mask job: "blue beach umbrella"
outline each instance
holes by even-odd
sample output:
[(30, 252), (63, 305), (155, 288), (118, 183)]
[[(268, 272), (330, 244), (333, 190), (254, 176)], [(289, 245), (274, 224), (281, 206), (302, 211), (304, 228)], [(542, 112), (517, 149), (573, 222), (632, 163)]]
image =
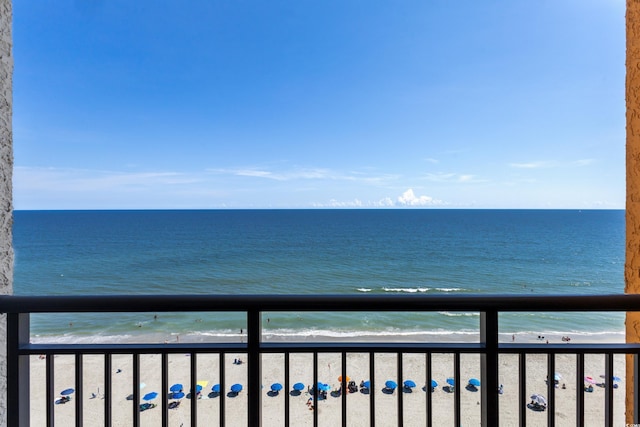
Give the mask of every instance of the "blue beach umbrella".
[(302, 391), (305, 387), (303, 383), (298, 382), (293, 385), (293, 389), (297, 391)]
[(201, 392), (203, 387), (201, 387), (203, 386), (199, 384), (197, 385), (196, 386), (196, 393), (197, 393)]
[(389, 380), (385, 382), (385, 384), (386, 388), (391, 389), (395, 389), (397, 387), (397, 383), (391, 380)]
[(329, 391), (331, 390), (331, 386), (328, 384), (324, 383), (320, 385), (319, 389), (322, 391)]
[(216, 393), (220, 393), (220, 384), (215, 384), (212, 388), (212, 392)]
[(243, 387), (242, 386), (241, 384), (233, 384), (231, 387), (231, 391), (235, 393), (237, 393), (241, 391)]
[(431, 387), (434, 388), (438, 386), (438, 383), (434, 380), (432, 378), (431, 383)]
[(271, 385), (271, 390), (276, 392), (282, 390), (283, 387), (282, 384), (278, 383), (275, 383)]
[(363, 387), (366, 388), (370, 388), (370, 381), (368, 380), (363, 382)]
[(455, 385), (455, 381), (454, 378), (447, 378), (446, 381), (450, 386), (454, 386)]
[(60, 392), (60, 395), (64, 396), (69, 395), (75, 392), (73, 388), (69, 388)]
[(411, 388), (416, 387), (416, 383), (412, 380), (405, 380), (404, 382), (404, 386), (408, 388)]
[(179, 392), (183, 390), (183, 385), (178, 383), (176, 383), (170, 387), (170, 391), (173, 392)]
[(479, 380), (475, 378), (471, 378), (469, 381), (469, 384), (476, 387), (480, 386), (480, 382)]
[(156, 392), (151, 392), (146, 394), (142, 397), (142, 401), (143, 400), (147, 401), (155, 399), (158, 395), (158, 393)]
[(174, 399), (180, 399), (184, 397), (186, 395), (182, 392), (173, 392), (171, 398)]

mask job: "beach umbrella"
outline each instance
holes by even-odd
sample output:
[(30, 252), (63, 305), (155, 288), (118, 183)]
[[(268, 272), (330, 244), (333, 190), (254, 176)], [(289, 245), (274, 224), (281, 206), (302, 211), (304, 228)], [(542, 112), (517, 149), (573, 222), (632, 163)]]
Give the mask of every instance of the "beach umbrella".
[(596, 382), (593, 378), (589, 376), (585, 376), (584, 379), (584, 381), (591, 384), (595, 384)]
[[(341, 382), (343, 381), (343, 377), (341, 374), (338, 378), (338, 381)], [(351, 380), (352, 379), (348, 376), (347, 375), (345, 381), (347, 382)]]
[[(621, 380), (621, 378), (617, 376), (612, 376), (612, 380), (615, 382), (620, 382)], [(604, 379), (605, 377), (606, 379), (606, 375), (603, 374), (599, 376)]]
[(546, 398), (543, 396), (539, 394), (534, 394), (531, 396), (531, 400), (534, 402), (540, 404), (538, 405), (546, 406), (547, 404)]
[(220, 384), (215, 384), (212, 388), (212, 392), (216, 393), (220, 393)]
[(203, 385), (197, 384), (196, 387), (196, 393), (197, 393), (201, 392), (203, 387), (201, 386)]
[(454, 378), (450, 378), (452, 377), (448, 378), (447, 377), (446, 381), (450, 386), (454, 386), (455, 382)]
[(556, 372), (554, 375), (554, 381), (560, 381), (562, 378), (562, 376), (558, 373)]
[(271, 385), (271, 390), (277, 392), (281, 390), (282, 390), (283, 387), (282, 384), (278, 383), (275, 383)]
[(363, 387), (366, 388), (370, 388), (370, 381), (368, 380), (363, 382)]
[(240, 384), (233, 384), (231, 387), (231, 391), (235, 393), (237, 393), (241, 391), (242, 389), (242, 385)]
[(156, 392), (151, 392), (146, 394), (142, 397), (142, 401), (143, 400), (147, 401), (155, 399), (158, 395), (158, 393)]
[(480, 381), (476, 378), (472, 378), (469, 380), (469, 384), (476, 387), (480, 386)]
[(180, 399), (184, 397), (185, 396), (184, 392), (173, 392), (171, 396), (172, 399)]
[(404, 382), (404, 386), (408, 388), (411, 388), (416, 387), (416, 383), (414, 381), (410, 380), (405, 380)]
[(395, 389), (397, 387), (397, 383), (391, 380), (389, 380), (385, 382), (385, 387), (389, 389)]
[(298, 382), (293, 385), (293, 389), (297, 391), (301, 391), (304, 390), (305, 387), (303, 383)]
[(178, 383), (176, 383), (170, 387), (170, 391), (173, 392), (179, 392), (183, 390), (183, 385)]
[(201, 390), (197, 390), (200, 391), (205, 388), (208, 384), (208, 381), (206, 380), (201, 380), (196, 383), (198, 388), (199, 385), (200, 389)]
[(322, 391), (329, 391), (331, 390), (331, 386), (328, 384), (324, 383), (320, 385), (319, 389)]
[(431, 383), (431, 387), (434, 388), (438, 386), (438, 383), (434, 380), (432, 378)]
[(69, 388), (60, 392), (60, 395), (64, 396), (69, 395), (75, 392), (73, 388)]

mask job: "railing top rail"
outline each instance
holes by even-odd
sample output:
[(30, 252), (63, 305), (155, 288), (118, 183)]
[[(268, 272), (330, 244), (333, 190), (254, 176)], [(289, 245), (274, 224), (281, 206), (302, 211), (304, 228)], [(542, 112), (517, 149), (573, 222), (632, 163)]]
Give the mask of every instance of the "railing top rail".
[(275, 295), (271, 294), (233, 295), (192, 294), (187, 295), (68, 295), (36, 296), (6, 295), (0, 296), (0, 313), (108, 312), (159, 312), (236, 311), (240, 312), (253, 311), (436, 311), (444, 309), (456, 311), (495, 311), (499, 312), (570, 311), (640, 311), (640, 294), (586, 295), (512, 295), (508, 294), (422, 295), (339, 295), (327, 294), (305, 295)]

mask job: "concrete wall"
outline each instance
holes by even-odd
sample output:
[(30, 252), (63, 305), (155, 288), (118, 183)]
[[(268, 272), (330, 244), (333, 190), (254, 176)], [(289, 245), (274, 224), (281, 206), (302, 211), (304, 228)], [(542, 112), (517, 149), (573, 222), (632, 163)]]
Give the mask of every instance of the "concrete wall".
[[(626, 120), (626, 176), (627, 180), (626, 197), (626, 250), (625, 273), (625, 293), (640, 293), (640, 2), (636, 0), (627, 0), (626, 21)], [(626, 320), (626, 338), (629, 343), (640, 343), (640, 313), (628, 313)], [(632, 423), (633, 405), (633, 394), (632, 384), (633, 372), (630, 357), (627, 357), (627, 370), (626, 374), (627, 382), (626, 423)]]
[[(13, 165), (12, 132), (12, 92), (13, 70), (12, 39), (12, 0), (0, 0), (0, 294), (8, 294), (13, 292), (13, 263), (14, 257), (12, 243), (13, 208), (12, 197), (12, 175)], [(0, 316), (0, 426), (6, 426), (7, 389), (6, 352), (6, 316)]]

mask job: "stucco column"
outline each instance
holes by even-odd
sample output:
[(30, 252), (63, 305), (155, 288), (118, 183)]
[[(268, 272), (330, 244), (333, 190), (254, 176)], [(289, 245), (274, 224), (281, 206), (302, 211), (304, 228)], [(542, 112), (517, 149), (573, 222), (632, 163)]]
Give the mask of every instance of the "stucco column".
[[(9, 294), (13, 292), (13, 264), (14, 258), (12, 242), (13, 209), (12, 198), (12, 175), (13, 165), (12, 132), (12, 90), (13, 68), (12, 43), (12, 0), (0, 0), (0, 294)], [(0, 321), (0, 426), (6, 426), (7, 390), (6, 316), (2, 315)]]
[[(640, 293), (640, 2), (636, 0), (626, 0), (626, 11), (626, 250), (625, 273), (625, 293)], [(631, 424), (633, 412), (633, 373), (631, 357), (627, 357), (626, 384), (626, 422)], [(626, 339), (628, 343), (640, 343), (640, 313), (627, 313), (626, 324)]]

